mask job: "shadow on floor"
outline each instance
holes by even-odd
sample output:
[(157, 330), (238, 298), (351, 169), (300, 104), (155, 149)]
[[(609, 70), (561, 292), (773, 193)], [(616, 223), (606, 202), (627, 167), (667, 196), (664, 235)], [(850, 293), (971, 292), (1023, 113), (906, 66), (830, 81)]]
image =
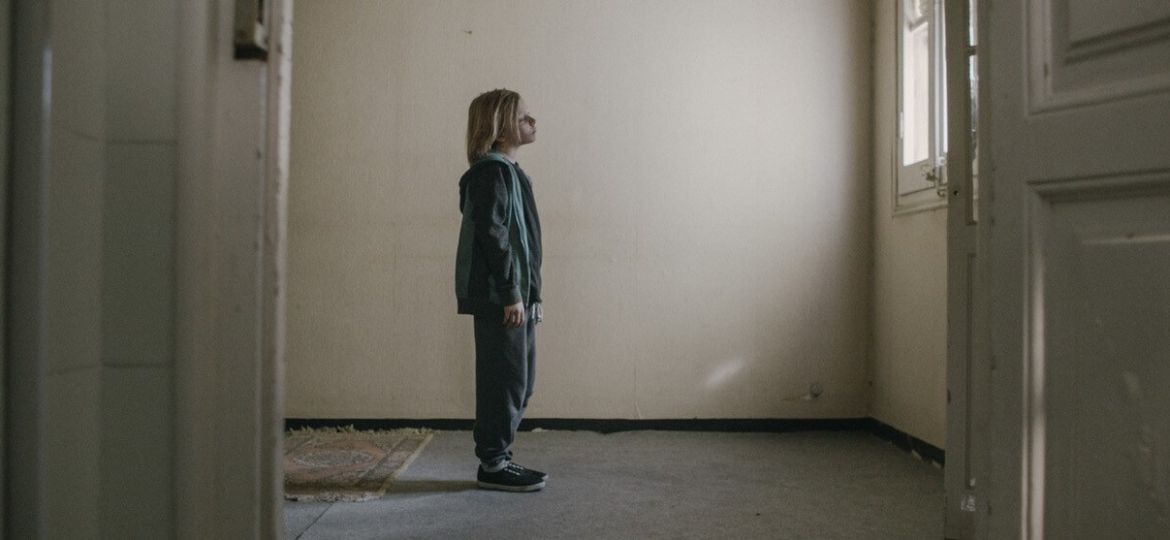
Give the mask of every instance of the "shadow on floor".
[(398, 480), (392, 483), (386, 494), (436, 493), (448, 493), (474, 490), (478, 489), (476, 482), (472, 481), (428, 480)]

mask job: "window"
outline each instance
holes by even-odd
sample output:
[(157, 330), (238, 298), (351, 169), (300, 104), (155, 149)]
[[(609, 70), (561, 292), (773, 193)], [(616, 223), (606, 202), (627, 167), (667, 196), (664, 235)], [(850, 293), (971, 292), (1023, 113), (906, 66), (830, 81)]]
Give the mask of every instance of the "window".
[(947, 149), (945, 43), (942, 0), (899, 0), (897, 9), (898, 121), (895, 185), (895, 213), (938, 207), (945, 204), (945, 165)]

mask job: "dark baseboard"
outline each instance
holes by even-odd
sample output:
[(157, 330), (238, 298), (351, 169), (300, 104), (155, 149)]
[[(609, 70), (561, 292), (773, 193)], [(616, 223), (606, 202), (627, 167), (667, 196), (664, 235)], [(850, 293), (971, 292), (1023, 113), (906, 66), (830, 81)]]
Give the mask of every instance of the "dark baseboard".
[(467, 419), (319, 419), (285, 418), (285, 429), (289, 430), (309, 428), (315, 429), (324, 428), (351, 427), (358, 430), (386, 430), (408, 428), (421, 428), (445, 431), (452, 431), (471, 430), (475, 420)]
[[(829, 419), (654, 419), (644, 420), (622, 419), (549, 419), (535, 418), (522, 420), (519, 431), (530, 431), (534, 429), (591, 431), (605, 434), (626, 431), (651, 430), (674, 431), (775, 432), (810, 431), (848, 431), (869, 429), (869, 418)], [(351, 426), (355, 429), (364, 430), (410, 428), (424, 428), (440, 430), (472, 430), (474, 421), (470, 419), (298, 419), (290, 418), (285, 421), (286, 429), (336, 427)]]
[(945, 467), (945, 451), (916, 437), (910, 435), (898, 429), (873, 418), (867, 418), (866, 430), (885, 440), (889, 441), (905, 451), (916, 453), (923, 459)]
[(846, 431), (863, 429), (865, 419), (699, 419), (645, 419), (641, 420), (623, 419), (542, 419), (522, 420), (521, 430), (537, 429), (594, 431), (604, 433), (645, 430), (674, 431), (770, 432), (816, 431)]
[[(873, 418), (811, 419), (664, 419), (644, 420), (622, 419), (547, 419), (535, 418), (522, 420), (519, 431), (530, 431), (534, 429), (590, 431), (606, 434), (616, 432), (646, 430), (675, 431), (771, 432), (822, 431), (866, 431), (893, 443), (903, 450), (916, 453), (924, 459), (945, 466), (945, 451)], [(343, 427), (351, 426), (358, 430), (382, 430), (406, 428), (423, 428), (447, 431), (472, 430), (474, 421), (470, 419), (315, 419), (289, 418), (285, 420), (285, 429)]]

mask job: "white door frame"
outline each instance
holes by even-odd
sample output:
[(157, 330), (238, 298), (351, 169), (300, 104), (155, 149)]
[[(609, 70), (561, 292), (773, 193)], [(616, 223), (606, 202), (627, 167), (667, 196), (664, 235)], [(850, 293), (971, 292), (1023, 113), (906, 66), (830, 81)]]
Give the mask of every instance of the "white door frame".
[(45, 327), (47, 319), (46, 306), (45, 238), (47, 234), (48, 133), (45, 95), (48, 29), (48, 7), (42, 3), (17, 1), (13, 13), (12, 118), (13, 141), (7, 198), (11, 228), (5, 231), (7, 254), (11, 255), (5, 278), (5, 353), (7, 385), (5, 392), (5, 491), (4, 496), (5, 534), (13, 538), (35, 537), (44, 533), (43, 488), (44, 475), (42, 418), (44, 409), (42, 388), (46, 361)]
[[(173, 477), (176, 538), (279, 538), (283, 531), (281, 472), (283, 417), (284, 262), (285, 252), (290, 31), (292, 0), (272, 0), (269, 63), (232, 59), (234, 1), (213, 2), (178, 2), (177, 94), (178, 164), (176, 183), (175, 394)], [(49, 3), (0, 0), (0, 36), (12, 37), (12, 81), (0, 79), (12, 101), (13, 152), (4, 170), (1, 200), (13, 212), (0, 221), (5, 267), (2, 356), (7, 381), (1, 381), (4, 423), (0, 447), (4, 468), (0, 537), (26, 538), (45, 534), (44, 398), (41, 388), (46, 365), (45, 260), (48, 162), (47, 67), (51, 63)]]
[[(988, 262), (983, 231), (988, 220), (986, 205), (976, 202), (989, 200), (987, 182), (976, 183), (975, 170), (987, 170), (983, 162), (987, 146), (986, 107), (978, 107), (977, 131), (972, 135), (972, 104), (987, 104), (986, 84), (978, 84), (978, 95), (970, 96), (969, 60), (976, 51), (969, 43), (968, 33), (972, 18), (978, 23), (976, 41), (980, 53), (984, 48), (986, 2), (977, 2), (977, 13), (971, 13), (968, 1), (947, 2), (946, 28), (948, 107), (948, 240), (947, 434), (945, 538), (966, 539), (976, 537), (979, 519), (989, 511), (989, 468), (988, 457), (990, 410), (989, 304)], [(986, 80), (986, 54), (978, 54), (976, 68), (978, 81)], [(974, 142), (981, 152), (976, 156), (971, 155)]]
[[(0, 306), (7, 306), (7, 268), (9, 241), (8, 234), (8, 202), (10, 183), (11, 114), (12, 92), (11, 78), (12, 6), (10, 0), (0, 0)], [(6, 461), (9, 434), (6, 421), (8, 408), (7, 399), (8, 393), (5, 375), (8, 368), (7, 331), (7, 308), (0, 307), (0, 539), (5, 536), (6, 520), (9, 510), (6, 495), (8, 484)]]
[(285, 394), (285, 367), (287, 276), (288, 203), (291, 121), (293, 0), (277, 0), (272, 2), (269, 36), (265, 133), (265, 212), (262, 275), (263, 312), (267, 313), (262, 330), (261, 381), (262, 386), (261, 417), (262, 494), (261, 529), (264, 537), (279, 538), (284, 530), (284, 482), (283, 459)]
[(978, 316), (973, 308), (980, 293), (977, 266), (977, 225), (971, 151), (971, 101), (968, 68), (969, 55), (967, 31), (971, 18), (966, 0), (946, 3), (945, 22), (948, 129), (947, 183), (948, 210), (947, 253), (948, 266), (947, 285), (947, 424), (945, 482), (945, 537), (952, 539), (972, 538), (974, 531), (974, 514), (978, 501), (978, 481), (973, 461), (973, 445), (978, 444), (978, 437), (972, 435), (979, 409), (972, 404), (973, 385), (978, 378), (973, 371)]
[(286, 218), (288, 120), (292, 0), (271, 1), (268, 62), (233, 59), (234, 2), (180, 2), (178, 77), (178, 164), (176, 224), (175, 498), (177, 538), (279, 538), (283, 532), (281, 455), (283, 426), (284, 265)]

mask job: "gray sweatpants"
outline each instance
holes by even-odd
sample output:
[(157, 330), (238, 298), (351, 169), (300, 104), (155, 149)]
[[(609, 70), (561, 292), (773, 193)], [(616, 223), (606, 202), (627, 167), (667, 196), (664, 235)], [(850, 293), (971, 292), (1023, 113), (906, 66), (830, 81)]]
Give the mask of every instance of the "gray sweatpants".
[(535, 323), (531, 308), (527, 308), (525, 323), (518, 328), (505, 328), (503, 324), (503, 309), (473, 316), (476, 354), (476, 419), (473, 430), (476, 455), (484, 466), (493, 466), (506, 459), (511, 459), (511, 444), (533, 391), (535, 368)]

